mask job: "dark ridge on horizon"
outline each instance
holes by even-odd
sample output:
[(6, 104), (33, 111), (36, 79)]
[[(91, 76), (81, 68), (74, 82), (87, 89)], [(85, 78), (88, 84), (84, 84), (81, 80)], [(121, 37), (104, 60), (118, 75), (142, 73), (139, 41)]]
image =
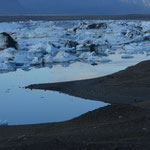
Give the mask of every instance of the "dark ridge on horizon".
[(150, 19), (150, 14), (136, 14), (120, 15), (78, 15), (80, 16), (74, 15), (46, 15), (40, 14), (42, 15), (0, 15), (0, 22), (10, 22), (15, 21), (13, 22), (18, 21), (27, 21), (31, 20), (36, 21), (56, 21), (79, 20), (142, 20), (149, 21)]

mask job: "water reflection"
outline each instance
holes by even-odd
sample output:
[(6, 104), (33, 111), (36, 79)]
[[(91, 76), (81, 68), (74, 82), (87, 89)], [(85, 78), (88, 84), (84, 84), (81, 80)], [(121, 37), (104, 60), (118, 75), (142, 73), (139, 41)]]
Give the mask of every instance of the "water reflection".
[(108, 105), (102, 102), (97, 102), (74, 97), (63, 94), (56, 92), (47, 91), (29, 90), (21, 88), (31, 84), (42, 83), (48, 83), (64, 81), (84, 79), (102, 76), (124, 69), (128, 66), (133, 65), (143, 60), (150, 59), (144, 55), (137, 55), (134, 59), (127, 60), (123, 60), (118, 56), (112, 56), (113, 61), (105, 64), (101, 64), (96, 66), (89, 65), (84, 63), (77, 62), (72, 64), (68, 67), (68, 64), (55, 65), (45, 66), (45, 68), (40, 68), (37, 66), (38, 69), (34, 68), (29, 68), (32, 70), (23, 70), (19, 69), (15, 72), (11, 72), (3, 74), (0, 74), (0, 120), (8, 120), (8, 123), (12, 125), (21, 124), (46, 123), (44, 122), (54, 122), (67, 120), (73, 118), (91, 110)]
[(86, 112), (106, 105), (105, 103), (91, 101), (69, 96), (61, 93), (53, 92), (47, 91), (49, 92), (41, 91), (27, 90), (23, 88), (26, 85), (33, 83), (46, 82), (50, 82), (58, 79), (59, 81), (59, 77), (60, 75), (63, 79), (64, 74), (63, 70), (62, 74), (57, 72), (57, 69), (61, 71), (64, 69), (60, 66), (59, 65), (56, 70), (51, 69), (47, 67), (42, 69), (33, 69), (30, 71), (26, 72), (20, 69), (15, 72), (12, 72), (4, 74), (0, 74), (0, 84), (1, 82), (0, 89), (0, 120), (8, 120), (8, 123), (12, 125), (21, 124), (28, 124), (39, 123), (54, 122), (67, 120), (78, 116)]

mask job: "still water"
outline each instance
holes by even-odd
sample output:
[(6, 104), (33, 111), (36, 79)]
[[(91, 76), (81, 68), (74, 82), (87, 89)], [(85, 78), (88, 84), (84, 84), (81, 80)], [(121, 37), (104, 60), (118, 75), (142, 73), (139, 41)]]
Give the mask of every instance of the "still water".
[(42, 123), (63, 121), (71, 119), (89, 111), (94, 110), (94, 109), (108, 105), (108, 104), (102, 102), (96, 101), (85, 100), (80, 98), (70, 96), (62, 93), (50, 91), (30, 90), (22, 88), (28, 85), (36, 83), (46, 83), (59, 82), (63, 81), (84, 79), (102, 76), (124, 69), (128, 66), (133, 65), (143, 60), (149, 59), (149, 57), (142, 55), (136, 55), (135, 59), (123, 60), (119, 57), (115, 57), (114, 61), (105, 64), (101, 64), (96, 66), (92, 66), (88, 64), (82, 63), (76, 63), (72, 64), (68, 67), (64, 67), (59, 64), (54, 66), (51, 69), (47, 67), (39, 69), (32, 68), (31, 71), (24, 71), (19, 69), (15, 72), (12, 72), (0, 74), (0, 120), (5, 121), (3, 120), (8, 120), (9, 125), (33, 124), (38, 123)]

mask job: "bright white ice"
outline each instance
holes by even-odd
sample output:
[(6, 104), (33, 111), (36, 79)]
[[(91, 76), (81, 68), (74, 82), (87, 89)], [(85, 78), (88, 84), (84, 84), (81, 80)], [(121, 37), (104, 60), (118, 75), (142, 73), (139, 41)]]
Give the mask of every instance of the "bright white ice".
[[(0, 51), (0, 71), (3, 72), (14, 71), (19, 68), (26, 70), (30, 70), (31, 67), (42, 67), (46, 65), (50, 67), (54, 64), (61, 63), (66, 63), (70, 64), (78, 61), (88, 63), (90, 64), (97, 63), (95, 64), (106, 63), (114, 60), (109, 58), (113, 54), (120, 54), (121, 59), (132, 59), (137, 54), (145, 54), (149, 55), (150, 51), (150, 21), (114, 21), (110, 20), (111, 21), (51, 21), (47, 22), (39, 21), (17, 22), (7, 23), (0, 23), (0, 32), (6, 32), (12, 36), (18, 43), (19, 47), (18, 50), (11, 48), (5, 49), (2, 51)], [(97, 29), (87, 29), (87, 26), (93, 23), (99, 23), (103, 22), (107, 24), (107, 28)], [(78, 42), (79, 45), (71, 48), (64, 44), (68, 41), (73, 41)], [(91, 43), (97, 45), (97, 52), (90, 52), (90, 47)], [(2, 48), (5, 39), (0, 38), (0, 45)], [(78, 28), (75, 32), (72, 30)]]

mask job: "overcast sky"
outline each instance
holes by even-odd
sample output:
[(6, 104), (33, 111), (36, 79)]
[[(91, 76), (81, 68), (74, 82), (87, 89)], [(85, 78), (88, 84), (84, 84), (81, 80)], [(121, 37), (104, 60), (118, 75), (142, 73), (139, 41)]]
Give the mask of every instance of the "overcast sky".
[(141, 13), (150, 14), (150, 0), (0, 0), (0, 14), (72, 14), (76, 15), (81, 14), (101, 15), (116, 14), (122, 14)]

